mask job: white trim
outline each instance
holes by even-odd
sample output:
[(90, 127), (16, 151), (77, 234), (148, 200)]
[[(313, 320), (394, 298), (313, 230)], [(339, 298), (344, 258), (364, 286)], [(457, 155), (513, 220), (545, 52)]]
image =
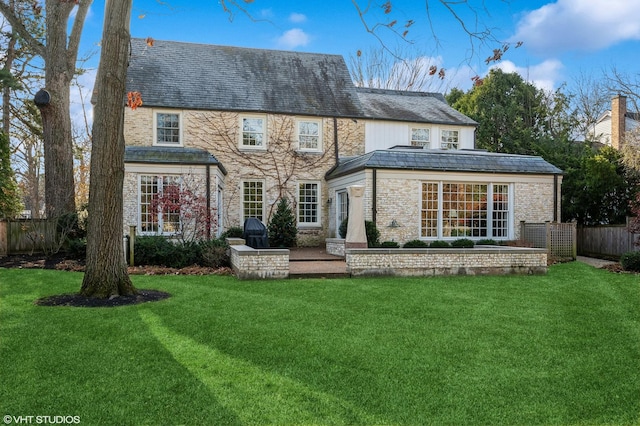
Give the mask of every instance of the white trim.
[[(429, 241), (437, 240), (452, 241), (462, 238), (468, 238), (472, 240), (489, 239), (500, 241), (510, 240), (514, 238), (515, 232), (515, 225), (514, 220), (515, 214), (514, 183), (498, 182), (494, 181), (476, 182), (465, 182), (445, 180), (421, 180), (419, 187), (418, 208), (420, 220), (418, 222), (418, 238), (422, 240)], [(443, 185), (448, 183), (459, 184), (465, 183), (472, 185), (487, 185), (486, 228), (487, 236), (460, 236), (458, 235), (446, 237), (443, 234), (444, 217), (443, 200)], [(422, 221), (421, 223), (422, 212), (423, 194), (422, 185), (425, 183), (436, 183), (438, 192), (437, 237), (427, 237), (423, 236)], [(507, 185), (508, 206), (507, 215), (508, 219), (507, 228), (507, 235), (502, 237), (493, 237), (493, 185)]]
[[(295, 126), (297, 146), (297, 150), (301, 152), (323, 152), (323, 121), (320, 119), (305, 118), (299, 117), (295, 121)], [(300, 124), (304, 122), (314, 123), (318, 125), (318, 144), (316, 148), (302, 148), (300, 145)]]
[[(461, 139), (461, 133), (460, 129), (451, 127), (441, 127), (440, 129), (437, 149), (456, 150), (460, 149)], [(457, 133), (457, 137), (456, 148), (444, 148), (442, 147), (443, 143), (446, 143), (443, 141), (444, 133), (445, 132), (455, 132)], [(450, 142), (446, 142), (447, 144)]]
[[(297, 182), (296, 201), (297, 199), (296, 212), (296, 218), (298, 225), (298, 227), (303, 228), (317, 227), (321, 226), (322, 222), (322, 190), (321, 181), (309, 180), (299, 180)], [(312, 184), (316, 185), (317, 191), (316, 198), (317, 196), (316, 209), (316, 222), (300, 222), (300, 210), (299, 210), (301, 202), (300, 199), (300, 184)]]
[[(432, 131), (430, 126), (420, 125), (412, 125), (410, 126), (409, 127), (409, 145), (414, 146), (421, 146), (425, 148), (425, 149), (429, 149), (431, 148), (432, 140)], [(413, 134), (414, 130), (426, 130), (428, 133), (428, 138), (426, 142), (426, 145), (413, 145)]]
[[(153, 139), (152, 143), (154, 146), (175, 147), (184, 147), (183, 115), (182, 111), (171, 110), (163, 109), (153, 109), (152, 116), (153, 114)], [(178, 117), (179, 143), (158, 143), (158, 122), (157, 118), (159, 114), (168, 114), (177, 115)]]
[(241, 221), (241, 224), (244, 224), (245, 218), (244, 214), (245, 208), (245, 191), (245, 183), (258, 182), (262, 184), (262, 204), (261, 221), (266, 224), (266, 219), (265, 215), (266, 209), (266, 195), (266, 183), (265, 179), (242, 179), (240, 182), (240, 206), (239, 217)]
[[(268, 126), (267, 115), (255, 114), (241, 114), (239, 117), (239, 122), (238, 124), (239, 128), (238, 147), (240, 150), (253, 151), (263, 151), (267, 150), (268, 140)], [(258, 119), (262, 120), (263, 124), (262, 133), (262, 145), (243, 145), (244, 139), (243, 137), (244, 133), (244, 119)]]

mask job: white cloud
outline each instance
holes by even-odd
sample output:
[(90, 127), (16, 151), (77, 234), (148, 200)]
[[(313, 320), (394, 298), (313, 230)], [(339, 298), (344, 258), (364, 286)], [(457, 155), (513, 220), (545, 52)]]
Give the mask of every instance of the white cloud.
[(289, 20), (293, 23), (301, 23), (306, 22), (307, 18), (306, 15), (294, 12), (289, 16)]
[(553, 54), (570, 50), (592, 51), (602, 49), (626, 40), (640, 40), (640, 21), (637, 16), (640, 8), (640, 0), (557, 0), (524, 15), (518, 23), (516, 33), (510, 40), (515, 41), (523, 41), (528, 50), (540, 54)]
[(310, 39), (309, 35), (305, 33), (302, 29), (295, 28), (285, 32), (283, 35), (278, 38), (277, 42), (279, 47), (289, 49), (294, 49), (294, 48), (307, 45), (309, 43)]
[(547, 60), (537, 65), (525, 67), (520, 67), (510, 61), (502, 61), (490, 68), (497, 68), (509, 73), (515, 72), (521, 76), (526, 81), (531, 83), (540, 89), (547, 91), (553, 90), (557, 87), (557, 83), (561, 76), (561, 71), (563, 68), (563, 64), (557, 60), (553, 59), (551, 60)]

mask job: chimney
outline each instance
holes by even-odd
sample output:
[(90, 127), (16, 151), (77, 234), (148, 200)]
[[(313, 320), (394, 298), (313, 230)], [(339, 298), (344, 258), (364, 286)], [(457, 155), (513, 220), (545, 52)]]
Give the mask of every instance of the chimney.
[(611, 146), (617, 150), (619, 150), (622, 146), (626, 129), (625, 128), (626, 113), (627, 111), (626, 103), (627, 97), (619, 94), (612, 99), (611, 110)]

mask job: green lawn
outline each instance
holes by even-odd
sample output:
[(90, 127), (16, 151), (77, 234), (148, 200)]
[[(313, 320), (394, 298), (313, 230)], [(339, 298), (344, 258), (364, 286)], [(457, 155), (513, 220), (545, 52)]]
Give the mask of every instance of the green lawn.
[(324, 280), (237, 281), (234, 277), (168, 276), (132, 276), (135, 286), (169, 291), (174, 296), (161, 302), (115, 308), (36, 307), (33, 300), (49, 295), (79, 291), (82, 274), (47, 270), (0, 270), (0, 416), (79, 416), (82, 425), (263, 424), (539, 424), (640, 425), (640, 275), (614, 274), (579, 263), (554, 265), (545, 276), (344, 279)]

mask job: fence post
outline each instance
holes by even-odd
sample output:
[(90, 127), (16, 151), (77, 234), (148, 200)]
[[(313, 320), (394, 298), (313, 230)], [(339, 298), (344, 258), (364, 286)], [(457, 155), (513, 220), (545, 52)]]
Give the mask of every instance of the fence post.
[(8, 255), (8, 222), (6, 221), (0, 221), (0, 257), (3, 257)]
[(526, 221), (522, 220), (520, 222), (520, 238), (518, 238), (522, 241), (525, 241), (525, 222)]
[(553, 252), (552, 248), (551, 227), (551, 222), (549, 221), (545, 221), (546, 242), (546, 247), (548, 252), (548, 256), (551, 257)]
[(134, 266), (134, 251), (135, 243), (136, 227), (137, 226), (133, 225), (129, 227), (129, 262), (130, 266)]
[(576, 222), (571, 222), (571, 226), (572, 244), (572, 254), (573, 260), (577, 259), (577, 226)]

